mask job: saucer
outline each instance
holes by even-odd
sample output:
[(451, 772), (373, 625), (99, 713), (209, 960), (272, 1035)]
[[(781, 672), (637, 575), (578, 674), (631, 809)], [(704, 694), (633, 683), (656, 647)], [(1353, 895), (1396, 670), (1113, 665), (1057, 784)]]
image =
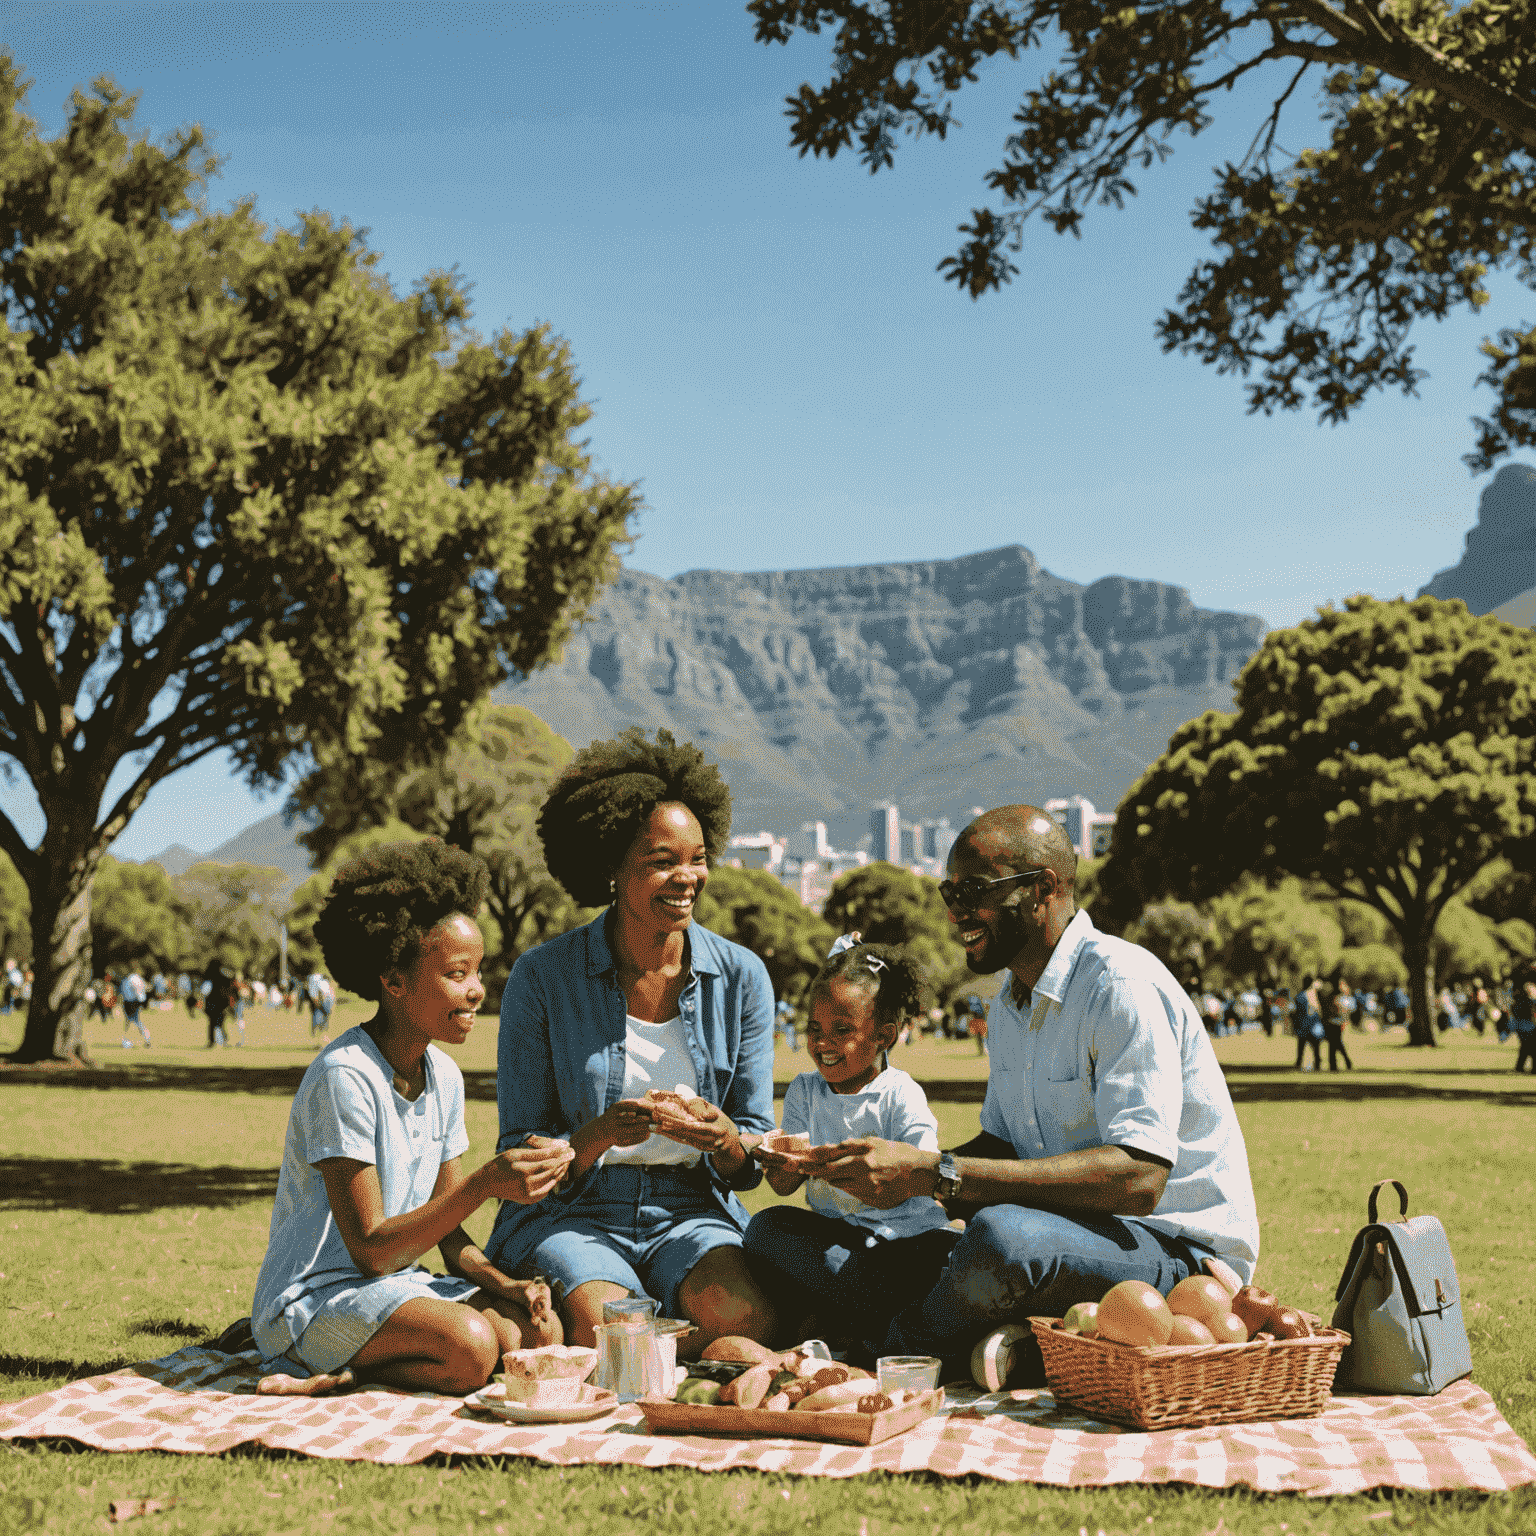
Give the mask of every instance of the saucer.
[(510, 1423), (523, 1424), (552, 1424), (581, 1422), (599, 1417), (619, 1406), (619, 1400), (614, 1392), (584, 1384), (582, 1401), (570, 1404), (540, 1407), (507, 1401), (504, 1384), (496, 1382), (465, 1398), (466, 1406), (489, 1412)]

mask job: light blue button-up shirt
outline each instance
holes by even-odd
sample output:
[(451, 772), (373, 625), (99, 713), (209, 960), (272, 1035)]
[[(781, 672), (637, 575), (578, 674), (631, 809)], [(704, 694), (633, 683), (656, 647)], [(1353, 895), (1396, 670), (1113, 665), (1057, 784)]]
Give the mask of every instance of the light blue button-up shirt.
[(980, 1119), (983, 1131), (1011, 1143), (1020, 1159), (1042, 1158), (1101, 1145), (1134, 1146), (1171, 1164), (1162, 1198), (1143, 1224), (1206, 1245), (1249, 1281), (1260, 1251), (1258, 1223), (1245, 1144), (1222, 1072), (1196, 1008), (1165, 966), (1147, 950), (1096, 930), (1082, 910), (1068, 924), (1025, 1007), (1015, 1007), (1008, 986), (996, 997), (988, 1015), (989, 1081)]
[[(498, 1151), (521, 1144), (532, 1134), (567, 1137), (623, 1097), (628, 1011), (607, 934), (607, 911), (592, 922), (525, 952), (516, 962), (503, 994), (498, 1042), (497, 1096), (499, 1115)], [(694, 923), (686, 931), (685, 963), (693, 972), (679, 999), (679, 1010), (700, 1096), (723, 1110), (742, 1132), (765, 1133), (773, 1128), (773, 991), (763, 962), (750, 951)], [(547, 1216), (586, 1187), (584, 1178), (531, 1207), (503, 1201), (488, 1249), (500, 1250), (522, 1222)], [(762, 1170), (750, 1160), (735, 1178), (727, 1181), (705, 1157), (710, 1185), (723, 1210), (744, 1230), (748, 1216), (732, 1190), (755, 1187)]]

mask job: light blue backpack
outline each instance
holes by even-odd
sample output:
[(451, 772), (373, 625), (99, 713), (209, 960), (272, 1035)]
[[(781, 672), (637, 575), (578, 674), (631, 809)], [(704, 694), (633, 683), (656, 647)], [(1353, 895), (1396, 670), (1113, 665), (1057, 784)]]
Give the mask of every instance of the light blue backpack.
[[(1384, 1179), (1370, 1190), (1367, 1225), (1355, 1237), (1337, 1292), (1332, 1325), (1352, 1335), (1336, 1370), (1335, 1387), (1368, 1393), (1432, 1395), (1471, 1372), (1472, 1364), (1454, 1263), (1444, 1228), (1433, 1214), (1407, 1219), (1408, 1195), (1403, 1183)], [(1400, 1197), (1400, 1219), (1382, 1222), (1377, 1219), (1378, 1193), (1390, 1183)]]

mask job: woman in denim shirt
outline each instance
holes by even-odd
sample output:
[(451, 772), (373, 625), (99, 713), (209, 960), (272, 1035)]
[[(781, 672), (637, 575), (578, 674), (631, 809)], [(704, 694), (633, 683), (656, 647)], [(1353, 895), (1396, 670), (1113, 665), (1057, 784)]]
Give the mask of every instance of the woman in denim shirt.
[[(549, 1278), (569, 1343), (590, 1345), (605, 1301), (636, 1292), (656, 1297), (665, 1315), (690, 1318), (699, 1327), (683, 1344), (691, 1355), (719, 1336), (744, 1335), (767, 1342), (777, 1325), (773, 1309), (746, 1269), (742, 1244), (748, 1216), (734, 1192), (755, 1186), (762, 1176), (747, 1151), (773, 1124), (773, 992), (761, 959), (692, 922), (694, 907), (730, 831), (730, 795), (716, 768), (663, 729), (652, 744), (638, 728), (582, 750), (552, 788), (537, 822), (549, 870), (578, 904), (609, 906), (595, 921), (526, 952), (517, 961), (503, 995), (498, 1052), (499, 1150), (524, 1144), (534, 1135), (568, 1138), (575, 1154), (566, 1183), (536, 1210), (504, 1201), (486, 1251), (509, 1273)], [(694, 1100), (695, 1125), (662, 1119), (644, 1093), (682, 1087)]]

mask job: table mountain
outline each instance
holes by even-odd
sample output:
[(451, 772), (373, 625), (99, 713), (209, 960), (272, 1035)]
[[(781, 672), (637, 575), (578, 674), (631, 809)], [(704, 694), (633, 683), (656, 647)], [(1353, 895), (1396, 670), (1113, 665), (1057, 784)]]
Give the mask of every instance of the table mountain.
[(1456, 566), (1440, 571), (1417, 595), (1463, 599), (1473, 614), (1486, 614), (1536, 586), (1536, 469), (1524, 464), (1504, 466), (1480, 496), (1478, 522), (1466, 536), (1463, 558)]
[(558, 663), (501, 689), (497, 697), (529, 707), (578, 746), (632, 724), (668, 727), (718, 760), (734, 791), (736, 830), (792, 830), (810, 818), (829, 819), (835, 835), (860, 828), (872, 802), (893, 799), (908, 817), (969, 819), (969, 808), (1079, 792), (1110, 809), (1179, 724), (1209, 707), (1231, 708), (1233, 679), (1267, 628), (1257, 616), (1198, 610), (1183, 587), (1110, 576), (1086, 586), (1047, 573), (1028, 549), (1012, 546), (952, 560), (778, 572), (691, 571), (671, 580), (627, 570), (600, 598)]

